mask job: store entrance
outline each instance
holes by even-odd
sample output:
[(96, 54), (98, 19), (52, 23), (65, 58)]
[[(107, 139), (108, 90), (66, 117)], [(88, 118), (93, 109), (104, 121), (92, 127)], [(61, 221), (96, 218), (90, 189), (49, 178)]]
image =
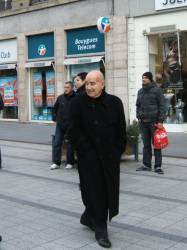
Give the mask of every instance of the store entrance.
[(165, 97), (166, 105), (166, 118), (165, 123), (172, 124), (180, 124), (187, 123), (187, 32), (181, 32), (179, 33), (168, 33), (151, 36), (149, 38), (149, 50), (150, 66), (150, 70), (154, 73), (156, 83), (163, 91)]

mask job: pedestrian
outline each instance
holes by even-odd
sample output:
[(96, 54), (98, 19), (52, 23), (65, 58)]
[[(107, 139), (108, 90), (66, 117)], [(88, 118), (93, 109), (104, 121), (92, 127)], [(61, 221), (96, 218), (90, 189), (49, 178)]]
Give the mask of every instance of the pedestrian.
[[(3, 111), (4, 105), (3, 99), (1, 93), (0, 94), (0, 112), (2, 109)], [(1, 148), (0, 150), (0, 170), (2, 168), (2, 164), (1, 153)]]
[(107, 221), (118, 214), (119, 206), (119, 186), (120, 164), (120, 157), (125, 150), (126, 142), (126, 125), (124, 111), (122, 101), (117, 97), (106, 93), (104, 89), (104, 79), (103, 74), (99, 71), (91, 71), (86, 77), (85, 89), (86, 91), (83, 95), (79, 96), (72, 101), (70, 112), (70, 138), (77, 153), (78, 167), (82, 199), (85, 209), (80, 219), (80, 223), (95, 231), (95, 237), (99, 245), (106, 248), (111, 247), (111, 243), (108, 237), (107, 226)]
[(81, 95), (81, 94), (85, 93), (85, 81), (87, 74), (87, 72), (81, 72), (77, 74), (74, 80), (75, 87), (76, 89), (76, 93), (77, 95)]
[[(53, 163), (50, 167), (51, 171), (52, 170), (60, 168), (61, 162), (62, 145), (65, 139), (69, 124), (69, 114), (70, 104), (72, 100), (75, 96), (75, 92), (73, 90), (73, 83), (69, 81), (64, 84), (64, 93), (58, 96), (58, 97), (54, 105), (53, 117), (53, 121), (57, 122), (56, 123), (56, 129), (54, 139), (52, 145), (52, 159)], [(69, 169), (73, 167), (74, 163), (74, 152), (72, 146), (70, 142), (67, 142), (66, 145), (67, 145), (66, 162), (66, 169)]]
[[(153, 135), (156, 128), (163, 128), (163, 122), (165, 118), (165, 102), (161, 87), (160, 89), (153, 80), (153, 76), (151, 72), (145, 72), (142, 76), (142, 88), (138, 91), (136, 105), (136, 114), (138, 121), (139, 119), (140, 130), (143, 142), (143, 165), (137, 168), (136, 171), (151, 171), (152, 169), (151, 165), (152, 157), (152, 149)], [(162, 154), (161, 149), (154, 149), (155, 163), (154, 167), (154, 171), (159, 174), (164, 174), (164, 172), (161, 167), (162, 167)]]

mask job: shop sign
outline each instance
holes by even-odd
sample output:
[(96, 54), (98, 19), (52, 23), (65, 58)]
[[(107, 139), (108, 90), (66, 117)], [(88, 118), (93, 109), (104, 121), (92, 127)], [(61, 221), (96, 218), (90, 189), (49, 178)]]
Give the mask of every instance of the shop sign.
[(39, 58), (39, 59), (43, 58), (47, 58), (54, 57), (54, 33), (49, 33), (45, 34), (42, 34), (38, 35), (28, 36), (28, 59), (35, 59)]
[(17, 60), (17, 43), (16, 39), (12, 39), (10, 40), (6, 40), (0, 41), (0, 64), (12, 62), (16, 62)]
[(161, 10), (173, 8), (182, 7), (187, 6), (187, 0), (155, 0), (155, 10)]
[(104, 52), (105, 48), (104, 43), (104, 34), (102, 34), (98, 31), (97, 27), (90, 27), (88, 28), (81, 28), (67, 31), (67, 55), (85, 54), (94, 53)]

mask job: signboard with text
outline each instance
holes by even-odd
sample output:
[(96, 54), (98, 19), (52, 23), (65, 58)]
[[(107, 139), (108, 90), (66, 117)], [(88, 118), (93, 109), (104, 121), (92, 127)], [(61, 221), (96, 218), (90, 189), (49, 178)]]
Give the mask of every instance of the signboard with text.
[(187, 0), (155, 0), (155, 10), (162, 10), (166, 9), (175, 8), (187, 6)]
[(95, 27), (82, 28), (70, 30), (67, 31), (67, 55), (86, 54), (103, 52), (105, 51), (104, 38), (104, 34), (102, 34), (98, 31), (97, 27), (93, 26)]
[(0, 41), (0, 64), (12, 62), (16, 62), (17, 60), (17, 40), (15, 39), (9, 39), (11, 40), (6, 40)]

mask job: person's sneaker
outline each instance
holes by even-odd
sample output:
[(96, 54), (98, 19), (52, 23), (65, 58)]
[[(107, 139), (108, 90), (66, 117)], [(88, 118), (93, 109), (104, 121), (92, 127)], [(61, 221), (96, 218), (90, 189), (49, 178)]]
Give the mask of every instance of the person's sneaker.
[(61, 168), (60, 167), (60, 166), (54, 163), (54, 165), (53, 163), (50, 167), (50, 170), (53, 170)]
[(164, 172), (161, 168), (157, 168), (153, 171), (156, 173), (160, 174), (164, 174)]
[(138, 167), (136, 170), (137, 171), (151, 171), (152, 170), (151, 167), (148, 167), (143, 165), (143, 166)]
[(72, 169), (73, 167), (73, 165), (69, 164), (67, 164), (65, 168), (68, 169)]

